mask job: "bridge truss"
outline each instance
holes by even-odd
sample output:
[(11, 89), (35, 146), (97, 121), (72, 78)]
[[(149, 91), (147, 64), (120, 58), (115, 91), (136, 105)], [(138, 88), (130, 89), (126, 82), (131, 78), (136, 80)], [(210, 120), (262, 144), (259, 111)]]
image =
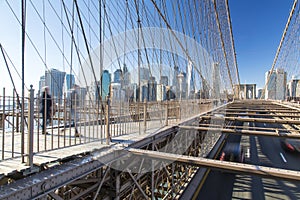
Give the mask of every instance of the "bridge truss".
[[(299, 119), (298, 108), (294, 108), (289, 105), (284, 105), (274, 102), (252, 101), (242, 101), (228, 104), (214, 109), (174, 126), (168, 127), (161, 131), (131, 144), (124, 144), (120, 138), (119, 142), (107, 147), (82, 154), (72, 158), (64, 159), (45, 165), (48, 169), (12, 183), (3, 187), (0, 194), (2, 199), (18, 198), (22, 199), (43, 198), (50, 197), (54, 199), (76, 199), (81, 198), (104, 199), (108, 198), (125, 199), (168, 199), (191, 198), (205, 180), (204, 174), (208, 173), (210, 169), (226, 171), (232, 173), (252, 175), (291, 181), (300, 181), (299, 171), (224, 161), (218, 161), (220, 151), (225, 144), (228, 134), (236, 134), (285, 138), (300, 139), (299, 128), (291, 119)], [(263, 123), (277, 123), (284, 122), (276, 128), (260, 128), (247, 126), (244, 122)], [(282, 116), (281, 112), (293, 114)]]

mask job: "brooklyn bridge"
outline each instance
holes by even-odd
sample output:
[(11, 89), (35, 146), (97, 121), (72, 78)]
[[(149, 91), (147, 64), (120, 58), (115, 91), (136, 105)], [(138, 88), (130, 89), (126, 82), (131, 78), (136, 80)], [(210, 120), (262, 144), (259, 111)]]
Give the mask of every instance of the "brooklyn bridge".
[[(0, 97), (0, 189), (0, 199), (223, 199), (300, 199), (300, 168), (299, 164), (300, 146), (300, 81), (294, 76), (299, 74), (299, 49), (300, 39), (299, 2), (295, 0), (291, 6), (273, 62), (266, 76), (264, 88), (258, 90), (255, 84), (241, 84), (228, 0), (169, 0), (71, 1), (40, 1), (24, 0), (16, 2), (6, 0), (1, 3), (11, 24), (6, 28), (11, 37), (17, 32), (20, 41), (8, 43), (0, 38), (0, 63), (3, 82), (9, 82), (9, 87), (4, 87)], [(11, 50), (17, 42), (17, 49)]]

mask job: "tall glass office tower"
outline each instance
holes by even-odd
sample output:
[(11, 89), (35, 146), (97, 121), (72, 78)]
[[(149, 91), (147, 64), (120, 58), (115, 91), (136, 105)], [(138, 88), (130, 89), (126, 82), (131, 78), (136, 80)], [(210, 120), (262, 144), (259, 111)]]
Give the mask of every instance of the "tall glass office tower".
[(108, 96), (110, 90), (111, 76), (111, 75), (108, 70), (104, 70), (101, 78), (102, 80), (102, 86), (101, 90), (102, 100), (105, 100), (106, 96)]
[(66, 89), (67, 91), (71, 89), (75, 83), (75, 76), (72, 74), (66, 74)]
[(50, 92), (53, 98), (57, 98), (62, 99), (63, 93), (63, 88), (65, 76), (66, 73), (64, 72), (62, 72), (56, 69), (51, 69), (45, 72), (45, 85), (48, 86), (49, 86)]

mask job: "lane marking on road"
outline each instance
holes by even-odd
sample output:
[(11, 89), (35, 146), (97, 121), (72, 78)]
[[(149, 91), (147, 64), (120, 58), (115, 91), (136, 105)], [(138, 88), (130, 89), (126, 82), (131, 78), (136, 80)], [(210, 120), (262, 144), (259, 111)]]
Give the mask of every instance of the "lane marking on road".
[(286, 163), (287, 161), (281, 152), (280, 151), (280, 155), (283, 161)]
[(246, 157), (249, 158), (250, 158), (250, 148), (247, 148), (247, 150)]

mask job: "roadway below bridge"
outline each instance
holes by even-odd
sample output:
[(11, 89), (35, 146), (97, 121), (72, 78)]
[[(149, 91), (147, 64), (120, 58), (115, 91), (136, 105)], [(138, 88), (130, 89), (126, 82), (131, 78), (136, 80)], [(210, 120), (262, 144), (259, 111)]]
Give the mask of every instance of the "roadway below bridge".
[[(245, 175), (219, 171), (214, 170), (210, 170), (206, 178), (196, 199), (207, 199), (211, 200), (224, 199), (222, 200), (231, 199), (300, 199), (300, 182), (293, 182), (276, 179), (264, 178), (256, 176)], [(229, 135), (226, 143), (235, 142), (239, 142), (244, 147), (245, 153), (245, 163), (250, 164), (291, 170), (300, 171), (299, 158), (300, 160), (300, 154), (293, 154), (284, 150), (281, 146), (280, 142), (281, 138), (276, 137), (235, 135)], [(249, 122), (249, 128), (261, 128), (277, 129), (284, 128), (279, 124), (253, 123)]]

